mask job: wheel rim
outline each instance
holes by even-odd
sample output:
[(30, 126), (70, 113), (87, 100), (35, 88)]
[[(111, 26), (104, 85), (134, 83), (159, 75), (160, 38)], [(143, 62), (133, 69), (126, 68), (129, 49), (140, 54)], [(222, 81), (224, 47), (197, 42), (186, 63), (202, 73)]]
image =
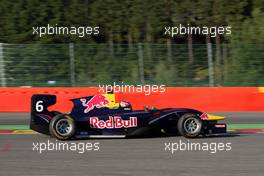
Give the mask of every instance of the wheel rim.
[(72, 130), (72, 124), (70, 123), (69, 122), (67, 119), (60, 119), (56, 124), (56, 131), (57, 131), (59, 135), (64, 136), (66, 136), (70, 134)]
[(198, 119), (197, 119), (193, 117), (190, 117), (192, 118), (187, 118), (189, 119), (185, 120), (184, 125), (184, 129), (187, 133), (192, 134), (194, 134), (198, 132), (201, 126), (201, 125)]

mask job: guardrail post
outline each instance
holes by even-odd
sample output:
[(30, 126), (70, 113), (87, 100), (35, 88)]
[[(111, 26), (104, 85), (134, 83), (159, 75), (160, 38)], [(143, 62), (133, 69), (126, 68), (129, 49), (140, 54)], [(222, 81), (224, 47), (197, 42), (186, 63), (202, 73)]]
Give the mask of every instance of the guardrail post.
[(1, 87), (6, 87), (6, 83), (5, 70), (4, 56), (3, 51), (3, 45), (5, 44), (1, 43), (0, 44), (0, 75), (1, 83)]
[(144, 64), (143, 57), (142, 44), (140, 43), (138, 43), (138, 56), (139, 70), (139, 76), (141, 84), (144, 84), (145, 80), (144, 75)]
[(75, 44), (71, 43), (69, 45), (69, 49), (70, 65), (70, 74), (71, 86), (74, 87), (76, 82), (75, 81), (75, 60), (74, 49), (74, 45)]
[(212, 43), (207, 43), (207, 48), (208, 64), (208, 70), (209, 82), (209, 86), (212, 87), (214, 86), (214, 73), (213, 62), (212, 47)]

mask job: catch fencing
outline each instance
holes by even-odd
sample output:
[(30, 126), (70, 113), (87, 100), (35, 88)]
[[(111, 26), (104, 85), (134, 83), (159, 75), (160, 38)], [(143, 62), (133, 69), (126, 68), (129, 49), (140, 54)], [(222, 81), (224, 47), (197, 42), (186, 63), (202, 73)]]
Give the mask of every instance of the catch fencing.
[(236, 86), (261, 86), (264, 82), (264, 45), (248, 44), (223, 44), (219, 45), (211, 44), (155, 44), (141, 43), (126, 45), (128, 44), (76, 44), (72, 43), (66, 44), (42, 44), (38, 43), (30, 44), (10, 44), (2, 43), (0, 46), (0, 82), (2, 87), (89, 87), (108, 84), (127, 84), (131, 85), (144, 84), (163, 84), (167, 86)]

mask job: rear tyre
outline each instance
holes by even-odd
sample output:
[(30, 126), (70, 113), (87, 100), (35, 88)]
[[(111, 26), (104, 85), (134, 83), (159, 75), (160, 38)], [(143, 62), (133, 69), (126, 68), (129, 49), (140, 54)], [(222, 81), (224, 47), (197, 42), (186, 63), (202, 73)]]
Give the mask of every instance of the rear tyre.
[(178, 130), (181, 135), (188, 138), (194, 138), (200, 135), (202, 130), (202, 123), (201, 119), (194, 114), (190, 113), (186, 114), (185, 114), (182, 116), (180, 118), (177, 125), (178, 126)]
[(70, 116), (63, 114), (58, 114), (52, 119), (49, 125), (49, 129), (51, 136), (56, 138), (60, 140), (65, 140), (69, 139), (73, 137), (75, 133), (75, 125), (74, 121)]

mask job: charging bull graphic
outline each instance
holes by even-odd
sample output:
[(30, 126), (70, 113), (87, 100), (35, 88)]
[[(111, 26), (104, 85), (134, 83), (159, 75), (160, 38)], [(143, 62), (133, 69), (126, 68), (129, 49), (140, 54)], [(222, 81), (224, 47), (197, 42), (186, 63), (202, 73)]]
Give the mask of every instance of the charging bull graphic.
[(88, 113), (90, 111), (94, 109), (94, 107), (99, 108), (100, 108), (104, 107), (110, 103), (110, 102), (106, 97), (101, 94), (98, 94), (94, 96), (89, 100), (87, 102), (87, 100), (83, 98), (79, 100), (81, 101), (83, 106), (87, 108), (84, 111), (84, 113)]

